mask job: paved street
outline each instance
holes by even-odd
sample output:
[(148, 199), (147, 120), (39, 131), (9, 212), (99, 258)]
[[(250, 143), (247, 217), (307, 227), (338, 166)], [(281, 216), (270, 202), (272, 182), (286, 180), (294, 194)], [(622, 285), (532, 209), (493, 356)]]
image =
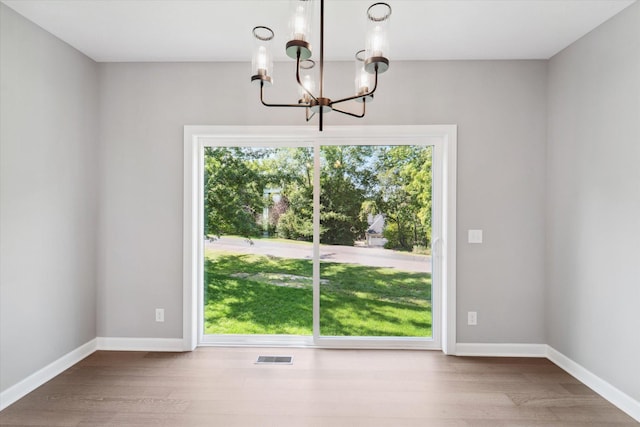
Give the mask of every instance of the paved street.
[[(321, 259), (334, 262), (350, 263), (378, 267), (386, 267), (395, 268), (406, 271), (419, 272), (431, 272), (431, 257), (423, 255), (417, 255), (388, 250), (383, 248), (338, 246), (330, 245), (320, 245), (320, 253)], [(224, 236), (222, 238), (211, 242), (205, 241), (206, 248), (236, 252), (266, 255), (289, 258), (312, 259), (312, 244), (303, 242), (288, 242), (257, 239), (250, 243), (244, 238)]]

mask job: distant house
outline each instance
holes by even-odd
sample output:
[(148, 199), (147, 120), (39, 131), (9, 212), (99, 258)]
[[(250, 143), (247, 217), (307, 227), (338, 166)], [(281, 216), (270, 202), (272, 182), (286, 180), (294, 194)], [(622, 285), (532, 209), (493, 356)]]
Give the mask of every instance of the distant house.
[(365, 234), (367, 246), (374, 247), (382, 247), (387, 241), (387, 239), (383, 237), (383, 233), (385, 225), (385, 219), (384, 214), (379, 214), (373, 215), (369, 214), (368, 219), (368, 228)]

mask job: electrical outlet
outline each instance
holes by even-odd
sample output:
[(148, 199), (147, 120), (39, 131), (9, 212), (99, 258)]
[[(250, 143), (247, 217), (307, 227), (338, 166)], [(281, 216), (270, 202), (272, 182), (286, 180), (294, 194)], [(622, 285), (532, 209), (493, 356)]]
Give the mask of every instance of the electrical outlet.
[(483, 243), (483, 230), (479, 229), (475, 229), (473, 230), (468, 230), (468, 243), (477, 244)]
[(469, 311), (468, 314), (468, 325), (474, 326), (477, 325), (477, 312), (473, 311)]
[(155, 313), (155, 318), (156, 322), (164, 322), (164, 309), (162, 308), (156, 308)]

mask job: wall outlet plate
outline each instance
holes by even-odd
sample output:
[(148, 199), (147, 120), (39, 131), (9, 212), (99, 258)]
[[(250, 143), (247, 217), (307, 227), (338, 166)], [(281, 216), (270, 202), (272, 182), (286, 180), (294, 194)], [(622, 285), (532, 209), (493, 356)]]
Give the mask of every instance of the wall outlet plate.
[(482, 243), (483, 241), (483, 230), (479, 230), (475, 229), (471, 230), (472, 229), (468, 230), (468, 243)]
[(477, 325), (477, 312), (473, 311), (469, 311), (468, 314), (468, 325), (473, 326)]
[(162, 308), (156, 308), (155, 313), (155, 318), (156, 322), (164, 322), (164, 309)]

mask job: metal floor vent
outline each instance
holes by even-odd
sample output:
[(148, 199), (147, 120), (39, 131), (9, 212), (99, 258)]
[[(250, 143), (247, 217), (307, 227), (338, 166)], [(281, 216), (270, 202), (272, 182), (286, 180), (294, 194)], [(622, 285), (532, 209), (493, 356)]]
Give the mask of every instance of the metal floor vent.
[(293, 364), (293, 356), (259, 356), (255, 364), (286, 364), (290, 365)]

